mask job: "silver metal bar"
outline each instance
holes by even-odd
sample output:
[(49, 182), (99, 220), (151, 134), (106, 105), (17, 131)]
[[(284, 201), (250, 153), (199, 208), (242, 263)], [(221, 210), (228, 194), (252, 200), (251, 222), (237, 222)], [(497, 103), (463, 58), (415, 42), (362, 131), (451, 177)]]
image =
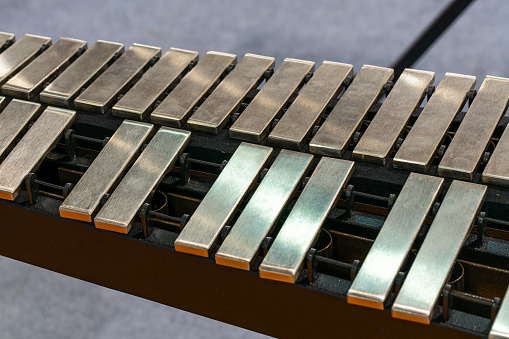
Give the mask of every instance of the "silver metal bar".
[(504, 186), (509, 186), (509, 134), (507, 126), (499, 141), (482, 174), (482, 180), (484, 183), (497, 185)]
[(402, 133), (412, 113), (421, 103), (430, 84), (432, 84), (434, 79), (434, 73), (425, 71), (406, 69), (401, 75), (383, 104), (373, 119), (359, 142), (355, 148), (352, 155), (353, 159), (385, 165), (394, 148), (397, 139)]
[(193, 109), (203, 101), (205, 96), (216, 83), (221, 80), (221, 77), (229, 66), (236, 63), (236, 55), (211, 51), (203, 58), (162, 102), (151, 114), (151, 121), (157, 124), (166, 125), (180, 128), (184, 126), (188, 117), (192, 114)]
[(11, 43), (11, 44), (15, 42), (15, 35), (11, 33), (1, 32), (0, 33), (0, 47), (3, 47), (9, 40)]
[(41, 101), (48, 104), (67, 107), (71, 105), (82, 89), (91, 84), (108, 66), (118, 54), (124, 52), (124, 45), (119, 43), (110, 42), (99, 40), (74, 62), (47, 87), (41, 92), (40, 97)]
[(353, 172), (354, 162), (323, 157), (319, 163), (309, 180), (264, 259), (259, 269), (260, 277), (284, 282), (295, 283), (300, 272), (307, 253), (318, 237), (320, 230), (330, 211), (335, 205), (344, 186), (348, 181)]
[(67, 67), (73, 60), (80, 49), (88, 47), (86, 42), (81, 40), (66, 38), (60, 38), (57, 42), (28, 65), (21, 71), (3, 85), (2, 90), (5, 94), (19, 98), (29, 100), (41, 91), (45, 83), (51, 80), (56, 75)]
[(393, 164), (395, 168), (400, 168), (412, 171), (425, 172), (428, 170), (434, 158), (438, 148), (443, 141), (447, 131), (457, 113), (461, 110), (465, 103), (468, 92), (472, 89), (475, 84), (476, 77), (450, 73), (446, 73), (433, 95), (422, 111), (400, 148), (397, 152), (393, 160)]
[(191, 61), (198, 61), (199, 56), (198, 52), (174, 48), (169, 49), (161, 58), (113, 107), (113, 115), (125, 118), (140, 120), (145, 119), (147, 115), (151, 113), (157, 100), (161, 99), (183, 76), (186, 72)]
[(489, 335), (489, 339), (509, 339), (509, 288), (508, 288), (499, 310), (491, 328)]
[(172, 167), (179, 155), (184, 150), (188, 143), (190, 138), (190, 132), (172, 129), (165, 127), (161, 127), (111, 195), (94, 219), (95, 227), (116, 232), (127, 234), (132, 226), (139, 210), (144, 203), (149, 200), (159, 183)]
[(99, 206), (101, 199), (105, 193), (109, 192), (118, 180), (127, 167), (133, 160), (140, 149), (142, 145), (149, 136), (153, 128), (153, 125), (144, 123), (125, 120), (113, 135), (88, 169), (62, 204), (59, 209), (61, 217), (84, 221), (91, 222)]
[(204, 257), (208, 257), (223, 227), (231, 221), (238, 206), (242, 199), (255, 182), (258, 175), (269, 159), (272, 153), (272, 148), (261, 146), (241, 143), (194, 213), (185, 227), (175, 242), (175, 250)]
[(77, 113), (69, 110), (48, 107), (41, 115), (18, 143), (12, 150), (0, 165), (0, 199), (14, 200), (18, 194), (25, 177), (31, 172), (36, 171), (44, 159), (46, 155), (57, 143), (61, 137), (65, 129), (69, 127), (73, 122)]
[(401, 288), (392, 307), (392, 317), (427, 324), (433, 319), (435, 308), (443, 287), (449, 277), (457, 257), (469, 233), (483, 203), (487, 186), (458, 181), (453, 181), (426, 236)]
[[(505, 186), (509, 186), (509, 134), (507, 126), (499, 141), (482, 174), (482, 181), (485, 183), (498, 185)], [(498, 104), (498, 108), (493, 108), (498, 110), (503, 109), (502, 104)], [(504, 100), (502, 95), (500, 98)], [(491, 105), (488, 107), (492, 107)]]
[(347, 294), (348, 303), (360, 305), (377, 309), (383, 310), (385, 302), (391, 290), (398, 273), (402, 268), (420, 229), (430, 214), (431, 208), (439, 195), (444, 179), (415, 173), (411, 173), (401, 191), (382, 228), (361, 267)]
[(7, 81), (7, 80), (18, 72), (40, 54), (42, 45), (51, 45), (51, 38), (27, 34), (12, 46), (0, 55), (0, 86), (4, 85)]
[(233, 70), (218, 86), (214, 91), (197, 110), (188, 121), (188, 128), (192, 130), (196, 130), (212, 134), (217, 134), (221, 131), (228, 121), (231, 115), (237, 111), (243, 100), (250, 91), (257, 88), (261, 83), (268, 68), (274, 67), (275, 59), (271, 57), (262, 56), (251, 54), (246, 54), (242, 60)]
[(438, 167), (438, 175), (445, 176), (465, 180), (472, 180), (478, 167), (483, 154), (488, 146), (491, 137), (499, 121), (506, 110), (509, 97), (509, 79), (487, 76), (480, 88), (477, 95), (463, 119)]
[(325, 110), (332, 100), (336, 98), (342, 90), (345, 79), (353, 74), (353, 66), (351, 65), (328, 61), (324, 61), (321, 66), (317, 69), (310, 81), (305, 86), (269, 135), (268, 142), (283, 147), (298, 150), (302, 149), (310, 135), (313, 127), (321, 120)]
[(230, 137), (253, 142), (261, 142), (269, 131), (269, 127), (273, 120), (279, 117), (290, 99), (295, 96), (303, 84), (305, 78), (308, 73), (314, 71), (314, 62), (294, 59), (286, 58), (276, 71), (230, 128), (229, 133)]
[(353, 81), (331, 112), (309, 144), (310, 152), (323, 155), (337, 157), (341, 157), (350, 144), (352, 138), (355, 132), (360, 128), (363, 121), (371, 106), (377, 102), (386, 83), (393, 79), (393, 69), (364, 65), (355, 77)]
[(143, 74), (148, 67), (151, 60), (155, 57), (161, 55), (161, 48), (137, 44), (133, 44), (128, 50), (103, 73), (82, 93), (75, 99), (75, 106), (77, 109), (104, 114), (114, 103), (118, 95), (122, 93)]
[(215, 256), (216, 263), (250, 271), (252, 263), (256, 258), (263, 240), (269, 233), (277, 222), (282, 211), (297, 189), (300, 182), (308, 170), (314, 156), (304, 153), (282, 150), (274, 162), (244, 209)]
[[(14, 147), (16, 142), (27, 127), (28, 123), (32, 121), (37, 117), (41, 110), (41, 106), (40, 104), (13, 99), (5, 109), (0, 114), (0, 124), (1, 128), (0, 135), (0, 164), (10, 150)], [(3, 105), (5, 102), (5, 98), (1, 97)]]

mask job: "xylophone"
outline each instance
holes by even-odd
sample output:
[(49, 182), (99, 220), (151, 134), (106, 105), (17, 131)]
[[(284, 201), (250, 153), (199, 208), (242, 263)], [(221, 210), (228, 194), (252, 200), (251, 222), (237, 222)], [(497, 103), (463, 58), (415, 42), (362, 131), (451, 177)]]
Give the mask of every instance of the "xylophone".
[(198, 52), (172, 48), (162, 56), (160, 48), (135, 44), (125, 51), (122, 44), (99, 40), (88, 49), (86, 42), (63, 37), (52, 45), (52, 39), (28, 34), (15, 43), (14, 34), (0, 33), (0, 83), (3, 95), (0, 100), (0, 172), (1, 254), (62, 273), (277, 337), (312, 335), (359, 337), (386, 335), (394, 337), (471, 337), (509, 338), (509, 268), (509, 145), (508, 118), (504, 116), (509, 100), (509, 79), (487, 76), (475, 91), (476, 77), (447, 73), (435, 88), (433, 72), (407, 69), (394, 81), (392, 69), (365, 65), (355, 75), (351, 65), (325, 60), (316, 70), (313, 62), (287, 58), (275, 69), (274, 58), (247, 53), (238, 63), (234, 54), (209, 52), (199, 61)]

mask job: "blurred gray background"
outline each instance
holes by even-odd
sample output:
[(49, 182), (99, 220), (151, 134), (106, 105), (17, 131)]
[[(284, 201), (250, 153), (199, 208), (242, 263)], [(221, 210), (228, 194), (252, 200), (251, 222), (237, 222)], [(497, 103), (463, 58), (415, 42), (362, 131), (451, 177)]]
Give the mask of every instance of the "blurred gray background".
[[(209, 50), (236, 53), (239, 58), (247, 52), (276, 57), (278, 66), (286, 56), (315, 61), (318, 65), (325, 59), (353, 64), (356, 72), (364, 64), (390, 66), (418, 35), (449, 2), (442, 0), (412, 1), (398, 0), (372, 1), (277, 1), (261, 0), (249, 2), (216, 0), (204, 1), (151, 1), (137, 2), (97, 0), (81, 1), (48, 0), (44, 1), (2, 0), (0, 4), (1, 21), (0, 31), (15, 33), (18, 39), (27, 33), (49, 36), (55, 41), (60, 37), (70, 37), (86, 40), (90, 46), (99, 39), (121, 42), (128, 46), (134, 42), (163, 47), (163, 53), (171, 46), (199, 51), (202, 56)], [(0, 257), (0, 338), (253, 338), (261, 335), (58, 274), (9, 259)], [(486, 74), (509, 78), (509, 19), (509, 8), (506, 0), (475, 1), (413, 67), (436, 72), (436, 85), (447, 71), (478, 76), (477, 89)]]

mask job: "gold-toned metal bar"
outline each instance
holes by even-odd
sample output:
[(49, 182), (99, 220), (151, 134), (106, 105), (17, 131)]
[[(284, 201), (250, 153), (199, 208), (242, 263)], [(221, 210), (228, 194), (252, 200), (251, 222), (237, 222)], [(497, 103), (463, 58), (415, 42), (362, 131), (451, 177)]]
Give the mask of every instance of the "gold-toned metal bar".
[(120, 100), (112, 107), (113, 115), (136, 120), (144, 120), (152, 111), (155, 103), (171, 88), (180, 80), (187, 71), (188, 67), (193, 60), (197, 62), (199, 56), (198, 52), (174, 48), (171, 48)]
[(132, 226), (139, 210), (144, 203), (149, 200), (151, 196), (155, 191), (156, 187), (171, 168), (188, 143), (190, 138), (190, 132), (172, 129), (165, 127), (161, 127), (111, 195), (94, 219), (95, 227), (116, 232), (127, 234)]
[(360, 128), (363, 121), (371, 106), (378, 101), (383, 92), (382, 91), (386, 83), (393, 79), (393, 69), (364, 65), (355, 77), (353, 81), (331, 112), (309, 144), (310, 152), (323, 155), (337, 157), (341, 157), (350, 144), (352, 138), (355, 132)]
[(422, 111), (394, 158), (393, 163), (394, 167), (413, 171), (426, 172), (429, 168), (438, 148), (445, 137), (447, 131), (457, 113), (461, 110), (465, 103), (468, 92), (472, 89), (475, 84), (476, 77), (450, 73), (446, 73), (437, 88), (435, 92)]
[(413, 112), (421, 103), (429, 86), (433, 83), (434, 77), (434, 72), (406, 69), (401, 75), (383, 104), (375, 116), (354, 150), (352, 156), (356, 160), (365, 161), (385, 165), (394, 148), (397, 139), (402, 133)]
[(509, 288), (508, 288), (499, 310), (492, 325), (489, 335), (489, 339), (509, 339)]
[(81, 40), (66, 38), (61, 38), (21, 71), (3, 85), (2, 90), (5, 94), (19, 98), (29, 100), (41, 91), (45, 83), (51, 80), (56, 75), (68, 66), (76, 57), (79, 50), (87, 47), (86, 42)]
[(127, 167), (135, 157), (142, 145), (148, 137), (153, 129), (153, 125), (144, 123), (125, 120), (110, 139), (91, 165), (59, 208), (60, 216), (63, 217), (87, 222), (91, 222), (99, 206), (102, 197), (106, 193), (113, 187)]
[(51, 38), (27, 34), (12, 46), (0, 55), (0, 86), (4, 85), (9, 79), (39, 55), (44, 45), (51, 45)]
[(312, 162), (313, 156), (304, 153), (282, 150), (272, 165), (259, 186), (244, 209), (215, 256), (216, 263), (250, 271), (252, 263), (257, 257), (259, 249), (263, 241), (277, 222), (283, 209), (293, 195)]
[(324, 61), (316, 71), (311, 79), (302, 90), (298, 96), (280, 120), (268, 137), (269, 142), (282, 147), (298, 150), (302, 149), (310, 135), (313, 127), (321, 120), (325, 110), (332, 100), (337, 97), (342, 90), (345, 79), (353, 74), (353, 66), (351, 65), (328, 61)]
[(75, 106), (77, 109), (104, 114), (114, 103), (118, 95), (122, 93), (144, 73), (153, 58), (161, 55), (161, 48), (137, 44), (133, 44), (128, 50), (103, 73), (82, 93), (75, 99)]
[(469, 233), (483, 203), (487, 186), (458, 181), (453, 181), (426, 236), (401, 288), (392, 307), (392, 317), (427, 324), (433, 319), (435, 307), (444, 285), (449, 277), (458, 255)]
[[(40, 104), (13, 99), (5, 109), (0, 114), (0, 124), (1, 128), (0, 135), (0, 163), (11, 149), (15, 146), (15, 142), (26, 128), (29, 122), (33, 121), (37, 117), (40, 112), (41, 108)], [(5, 98), (1, 97), (3, 105), (5, 102)]]
[(307, 74), (314, 71), (314, 62), (294, 59), (286, 58), (276, 71), (230, 128), (229, 133), (230, 137), (237, 139), (253, 142), (261, 142), (268, 132), (272, 121), (280, 116), (288, 102), (299, 90), (303, 84)]
[(221, 78), (231, 64), (235, 64), (237, 60), (236, 55), (211, 51), (198, 63), (180, 83), (162, 102), (151, 114), (151, 122), (158, 124), (171, 126), (180, 128), (184, 126), (188, 117), (192, 114), (193, 109), (203, 101), (205, 96)]
[[(465, 180), (472, 180), (478, 167), (483, 154), (488, 146), (491, 137), (499, 121), (506, 110), (509, 98), (509, 79), (487, 76), (480, 88), (475, 98), (457, 130), (453, 139), (447, 149), (438, 167), (438, 175), (445, 176)], [(500, 153), (503, 153), (504, 147), (502, 147)]]
[(18, 143), (12, 150), (0, 165), (0, 199), (14, 200), (18, 194), (22, 184), (26, 176), (37, 169), (44, 159), (46, 155), (57, 143), (63, 134), (64, 130), (70, 126), (75, 118), (76, 112), (68, 110), (48, 107), (41, 115)]
[(382, 228), (361, 267), (347, 294), (348, 303), (360, 305), (377, 309), (383, 310), (385, 302), (392, 288), (398, 273), (402, 268), (420, 229), (429, 215), (432, 207), (440, 192), (444, 179), (415, 173), (411, 173), (388, 216)]
[(218, 134), (227, 123), (230, 116), (237, 111), (243, 100), (251, 90), (257, 88), (259, 84), (263, 81), (265, 73), (269, 67), (274, 67), (275, 59), (271, 57), (262, 56), (251, 54), (246, 54), (242, 60), (233, 70), (218, 86), (214, 91), (188, 120), (188, 128), (190, 129), (212, 134)]
[(124, 52), (124, 45), (119, 43), (110, 42), (99, 40), (74, 62), (47, 87), (41, 92), (40, 97), (41, 101), (48, 104), (67, 107), (71, 105), (82, 89), (91, 84), (113, 61), (119, 54)]
[(260, 277), (284, 282), (295, 283), (300, 272), (307, 253), (316, 240), (321, 228), (329, 213), (337, 201), (342, 190), (353, 172), (354, 162), (323, 157), (319, 163), (305, 187), (264, 259), (259, 269)]
[(0, 33), (0, 49), (13, 44), (15, 41), (15, 35), (11, 33), (1, 32)]
[(251, 187), (272, 154), (272, 148), (261, 146), (241, 143), (194, 213), (185, 227), (175, 242), (175, 250), (204, 257), (208, 257), (212, 248), (213, 248), (222, 229), (232, 219), (237, 208), (242, 199)]

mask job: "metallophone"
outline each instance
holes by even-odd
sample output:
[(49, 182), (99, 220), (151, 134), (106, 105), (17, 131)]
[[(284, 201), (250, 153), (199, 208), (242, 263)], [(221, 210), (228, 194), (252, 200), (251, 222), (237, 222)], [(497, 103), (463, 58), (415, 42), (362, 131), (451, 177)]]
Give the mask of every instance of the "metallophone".
[[(504, 115), (509, 99), (509, 79), (487, 76), (476, 92), (476, 77), (447, 73), (435, 89), (433, 72), (406, 69), (394, 83), (392, 69), (365, 65), (354, 75), (352, 65), (326, 61), (315, 70), (314, 62), (286, 58), (274, 72), (275, 58), (246, 54), (238, 63), (235, 55), (210, 51), (198, 62), (198, 52), (172, 48), (161, 57), (161, 48), (135, 44), (124, 52), (124, 45), (99, 40), (88, 49), (85, 41), (63, 38), (52, 44), (52, 39), (28, 34), (15, 43), (13, 34), (2, 33), (0, 64), (1, 105), (0, 122), (0, 204), (1, 222), (0, 254), (55, 271), (277, 337), (312, 335), (364, 337), (383, 334), (395, 337), (471, 337), (509, 338), (509, 296), (504, 297), (509, 283), (509, 138)], [(167, 194), (167, 213), (158, 212), (152, 197), (156, 189)]]

